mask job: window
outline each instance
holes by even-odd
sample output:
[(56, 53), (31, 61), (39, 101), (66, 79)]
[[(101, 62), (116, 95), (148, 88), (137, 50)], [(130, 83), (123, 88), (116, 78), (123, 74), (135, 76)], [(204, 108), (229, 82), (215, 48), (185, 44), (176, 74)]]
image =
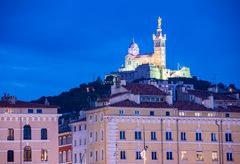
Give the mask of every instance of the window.
[(196, 112), (195, 115), (196, 117), (200, 117), (200, 113), (198, 112)]
[(229, 151), (226, 155), (227, 157), (227, 161), (233, 161), (232, 153), (230, 152)]
[(225, 138), (226, 142), (232, 142), (232, 136), (230, 132), (226, 132), (228, 133), (225, 133)]
[(95, 134), (95, 142), (97, 142), (98, 135), (96, 131)]
[(202, 141), (202, 136), (201, 132), (196, 132), (196, 141)]
[(179, 116), (184, 116), (186, 114), (183, 112), (179, 112)]
[(208, 117), (214, 117), (215, 115), (215, 113), (208, 113)]
[(156, 133), (157, 132), (153, 131), (151, 133), (151, 140), (157, 140)]
[(125, 151), (121, 151), (120, 154), (120, 158), (121, 160), (125, 160), (126, 158), (126, 152)]
[(7, 153), (7, 162), (14, 162), (14, 151), (12, 150), (8, 150)]
[(135, 140), (141, 140), (141, 131), (135, 131)]
[(74, 146), (77, 146), (77, 142), (78, 141), (74, 140)]
[(172, 152), (167, 152), (166, 155), (167, 160), (173, 160)]
[(181, 132), (181, 141), (186, 141), (186, 132)]
[(181, 151), (181, 160), (187, 160), (187, 152), (185, 151)]
[(42, 128), (41, 131), (41, 140), (47, 140), (47, 129), (46, 128)]
[(97, 117), (98, 117), (96, 113), (95, 115), (95, 122), (97, 122)]
[(170, 116), (170, 112), (168, 110), (166, 113), (166, 116)]
[(103, 113), (100, 113), (100, 121), (103, 121)]
[(218, 161), (218, 156), (217, 151), (213, 151), (212, 154), (212, 161)]
[(42, 113), (42, 109), (37, 109), (37, 113), (39, 114)]
[(79, 145), (82, 145), (82, 141), (83, 140), (79, 139)]
[(153, 152), (151, 153), (152, 155), (152, 160), (157, 160), (157, 152)]
[(28, 109), (28, 113), (33, 113), (33, 109)]
[(230, 115), (231, 114), (227, 113), (226, 112), (225, 117), (230, 117)]
[(136, 151), (136, 160), (141, 160), (142, 159), (141, 154), (141, 152), (140, 151)]
[(13, 128), (9, 128), (8, 131), (8, 135), (7, 140), (14, 140), (14, 129)]
[(150, 116), (154, 116), (154, 114), (155, 116), (154, 111), (150, 111)]
[(214, 141), (212, 142), (217, 141), (216, 137), (216, 133), (211, 133), (211, 141)]
[(86, 123), (84, 126), (84, 130), (88, 129), (87, 128)]
[(102, 150), (101, 153), (101, 160), (104, 160), (104, 150)]
[(81, 131), (81, 125), (79, 125), (79, 131)]
[(119, 110), (119, 115), (123, 115), (124, 113), (124, 111), (123, 110)]
[(29, 146), (25, 146), (24, 149), (24, 161), (32, 161), (32, 156), (31, 147)]
[(82, 163), (83, 161), (83, 157), (82, 153), (79, 153), (79, 162)]
[(120, 140), (125, 140), (126, 139), (125, 136), (125, 131), (120, 131)]
[(90, 138), (92, 138), (92, 132), (90, 132)]
[(102, 142), (104, 138), (104, 133), (102, 129), (101, 131), (101, 138)]
[(172, 133), (169, 131), (167, 131), (166, 134), (166, 140), (172, 140)]
[(98, 153), (99, 152), (95, 151), (95, 161), (98, 161)]
[(134, 113), (135, 115), (139, 115), (141, 113), (137, 110), (135, 110)]
[(41, 152), (41, 161), (48, 161), (48, 151), (46, 149), (42, 149)]
[(74, 162), (77, 163), (77, 154), (75, 152), (74, 157)]
[(29, 125), (25, 125), (24, 128), (24, 140), (31, 140), (31, 126)]
[(196, 160), (199, 161), (203, 161), (203, 152), (201, 151), (197, 151), (196, 154)]

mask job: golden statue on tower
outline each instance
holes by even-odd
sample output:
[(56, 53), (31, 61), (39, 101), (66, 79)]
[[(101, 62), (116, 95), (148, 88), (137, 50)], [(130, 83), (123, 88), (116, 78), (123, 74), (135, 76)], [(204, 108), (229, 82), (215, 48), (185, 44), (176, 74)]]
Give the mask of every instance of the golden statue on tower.
[(162, 20), (159, 16), (158, 18), (158, 29), (161, 29), (161, 22)]

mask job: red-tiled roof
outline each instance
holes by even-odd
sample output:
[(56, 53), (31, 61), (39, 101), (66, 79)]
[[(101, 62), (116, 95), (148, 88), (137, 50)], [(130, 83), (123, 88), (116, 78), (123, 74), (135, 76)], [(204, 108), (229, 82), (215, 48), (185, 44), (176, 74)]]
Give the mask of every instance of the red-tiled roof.
[(36, 103), (27, 102), (21, 101), (17, 101), (13, 104), (14, 103), (10, 103), (7, 101), (0, 101), (0, 107), (14, 107), (12, 108), (16, 107), (29, 108), (58, 108), (58, 106), (52, 105), (47, 105)]
[(134, 94), (145, 95), (160, 95), (165, 96), (166, 94), (166, 93), (162, 91), (158, 88), (155, 86), (147, 84), (131, 83), (126, 84), (128, 85), (122, 86), (125, 88), (130, 91), (130, 92)]
[(114, 94), (109, 97), (103, 98), (96, 101), (99, 102), (104, 102), (109, 101), (109, 99), (117, 97), (123, 95), (127, 93), (130, 93), (128, 92), (121, 92), (123, 93), (118, 93)]
[(173, 106), (176, 108), (178, 108), (178, 110), (183, 110), (198, 111), (213, 111), (212, 109), (204, 107), (203, 105), (197, 104), (192, 102), (184, 101), (177, 101), (179, 102), (174, 102)]
[(138, 104), (133, 101), (127, 100), (123, 100), (125, 101), (118, 102), (110, 105), (110, 106), (115, 107), (131, 107), (146, 108), (170, 108), (172, 107), (165, 102), (143, 102), (139, 104)]
[(212, 95), (213, 96), (215, 100), (233, 100), (233, 101), (237, 99), (234, 98), (229, 96), (223, 95), (225, 94), (211, 92), (207, 91), (195, 90), (188, 90), (188, 93), (197, 97), (203, 98), (205, 99)]

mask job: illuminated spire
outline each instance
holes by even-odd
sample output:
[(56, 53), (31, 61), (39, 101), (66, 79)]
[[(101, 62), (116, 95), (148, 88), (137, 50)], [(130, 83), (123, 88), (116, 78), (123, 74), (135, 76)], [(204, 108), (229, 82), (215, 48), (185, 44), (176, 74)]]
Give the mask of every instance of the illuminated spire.
[(162, 20), (159, 16), (158, 18), (158, 29), (161, 29), (161, 22)]

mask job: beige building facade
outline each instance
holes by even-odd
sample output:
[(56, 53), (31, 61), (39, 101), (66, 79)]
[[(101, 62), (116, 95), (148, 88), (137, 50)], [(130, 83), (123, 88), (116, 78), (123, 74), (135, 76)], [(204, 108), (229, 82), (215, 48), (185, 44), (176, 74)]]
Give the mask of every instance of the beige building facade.
[(39, 104), (20, 101), (17, 101), (15, 97), (6, 95), (5, 94), (0, 102), (0, 154), (1, 164), (11, 163), (20, 164), (28, 163), (39, 164), (41, 163), (56, 164), (58, 163), (58, 120), (59, 114), (57, 114), (57, 107), (50, 105), (46, 102), (46, 104)]

